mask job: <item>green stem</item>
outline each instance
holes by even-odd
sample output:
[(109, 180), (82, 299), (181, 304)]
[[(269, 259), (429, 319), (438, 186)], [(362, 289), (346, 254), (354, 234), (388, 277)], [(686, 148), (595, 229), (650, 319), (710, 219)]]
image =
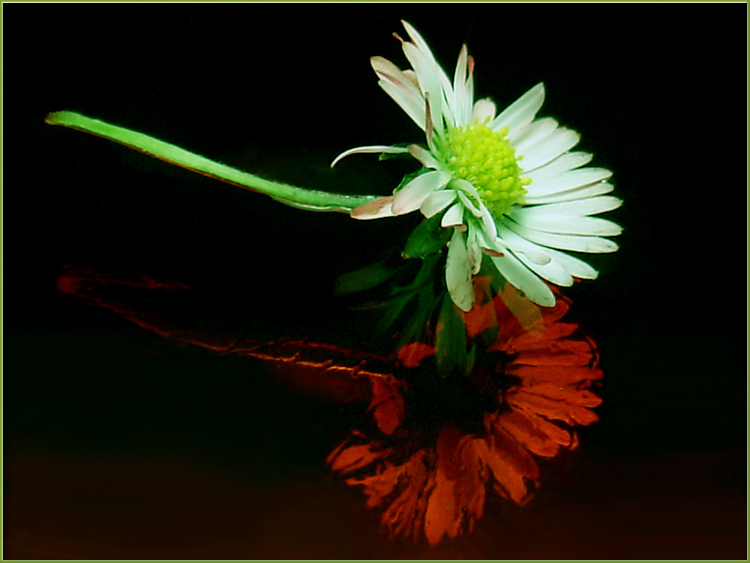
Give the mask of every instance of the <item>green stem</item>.
[(46, 124), (59, 125), (93, 134), (143, 152), (149, 155), (190, 170), (249, 190), (259, 192), (272, 197), (285, 204), (308, 210), (349, 212), (353, 208), (377, 200), (378, 196), (353, 196), (306, 189), (267, 180), (246, 172), (213, 161), (147, 135), (116, 126), (69, 111), (62, 111), (49, 114), (45, 117)]

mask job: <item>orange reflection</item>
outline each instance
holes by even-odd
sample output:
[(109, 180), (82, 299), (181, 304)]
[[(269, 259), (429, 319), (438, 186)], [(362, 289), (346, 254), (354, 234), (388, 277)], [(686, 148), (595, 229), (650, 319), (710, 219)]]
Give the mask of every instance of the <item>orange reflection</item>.
[[(409, 388), (393, 386), (373, 392), (373, 415), (381, 433), (354, 431), (328, 458), (329, 465), (351, 485), (362, 485), (369, 506), (382, 510), (381, 521), (388, 534), (436, 544), (444, 537), (454, 537), (471, 530), (483, 512), (486, 488), (490, 487), (502, 497), (524, 505), (538, 485), (539, 469), (533, 456), (552, 457), (577, 445), (575, 426), (592, 424), (598, 417), (591, 409), (602, 402), (589, 388), (602, 377), (595, 345), (589, 338), (575, 335), (578, 324), (561, 322), (570, 305), (560, 297), (555, 308), (539, 308), (521, 296), (509, 285), (493, 299), (488, 299), (487, 279), (476, 284), (479, 305), (464, 316), (470, 338), (494, 335), (486, 351), (497, 356), (491, 371), (478, 363), (470, 377), (477, 386), (494, 394), (494, 408), (482, 413), (479, 428), (460, 429), (461, 419), (450, 413), (428, 428), (418, 423), (408, 424), (408, 400), (397, 399), (403, 388), (410, 398)], [(413, 343), (398, 351), (405, 368), (417, 367), (435, 351), (424, 343)]]
[[(597, 416), (591, 409), (602, 401), (590, 390), (602, 376), (594, 342), (578, 333), (578, 324), (562, 321), (570, 304), (560, 295), (554, 308), (539, 308), (508, 285), (492, 299), (488, 278), (475, 278), (476, 306), (463, 317), (470, 343), (478, 350), (470, 376), (441, 381), (434, 373), (434, 347), (418, 342), (402, 347), (397, 354), (397, 365), (377, 355), (299, 339), (262, 342), (186, 329), (128, 302), (129, 295), (116, 295), (107, 289), (114, 284), (132, 292), (143, 290), (189, 290), (184, 284), (156, 280), (142, 275), (129, 281), (84, 268), (71, 268), (57, 280), (60, 291), (83, 298), (159, 335), (220, 352), (258, 358), (276, 367), (275, 375), (308, 394), (340, 403), (368, 402), (374, 426), (366, 431), (354, 430), (327, 458), (332, 470), (351, 485), (363, 486), (368, 507), (380, 509), (382, 525), (389, 535), (437, 544), (441, 539), (469, 532), (483, 513), (487, 488), (521, 505), (528, 501), (537, 487), (540, 473), (535, 456), (550, 458), (577, 445), (575, 426), (595, 423)], [(418, 378), (422, 370), (428, 377)]]

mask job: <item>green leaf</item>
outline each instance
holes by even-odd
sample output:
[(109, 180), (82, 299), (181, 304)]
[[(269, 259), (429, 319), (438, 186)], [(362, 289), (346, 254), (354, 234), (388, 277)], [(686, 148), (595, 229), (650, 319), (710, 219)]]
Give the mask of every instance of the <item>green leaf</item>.
[(383, 283), (392, 277), (399, 269), (385, 266), (385, 260), (377, 263), (371, 264), (360, 269), (343, 275), (337, 278), (335, 285), (335, 293), (338, 295), (347, 295), (360, 292), (365, 291)]
[(414, 230), (407, 241), (402, 256), (405, 258), (422, 258), (440, 251), (447, 243), (451, 235), (451, 229), (446, 229), (441, 226), (442, 214), (438, 214), (430, 218), (423, 220)]

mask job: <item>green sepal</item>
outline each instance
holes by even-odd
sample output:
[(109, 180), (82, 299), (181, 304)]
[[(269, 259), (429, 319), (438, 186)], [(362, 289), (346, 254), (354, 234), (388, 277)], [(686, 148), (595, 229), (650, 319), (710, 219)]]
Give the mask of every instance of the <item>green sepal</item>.
[(407, 241), (402, 254), (403, 258), (422, 258), (440, 251), (447, 243), (451, 235), (451, 229), (446, 229), (441, 226), (442, 214), (439, 214), (422, 221), (414, 230)]
[(436, 361), (438, 375), (444, 379), (456, 374), (465, 374), (467, 369), (467, 356), (466, 327), (457, 307), (453, 303), (450, 295), (446, 292), (443, 298), (443, 302), (437, 324), (436, 339)]

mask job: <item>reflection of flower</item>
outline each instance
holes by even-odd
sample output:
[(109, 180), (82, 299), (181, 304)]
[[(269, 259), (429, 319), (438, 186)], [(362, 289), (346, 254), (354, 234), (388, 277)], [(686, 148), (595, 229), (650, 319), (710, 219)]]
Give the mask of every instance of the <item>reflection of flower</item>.
[(382, 87), (426, 134), (427, 147), (369, 146), (346, 150), (334, 162), (352, 153), (408, 153), (426, 168), (394, 194), (352, 210), (353, 218), (368, 219), (405, 214), (418, 209), (428, 218), (442, 212), (442, 227), (455, 227), (449, 244), (446, 271), (447, 286), (455, 305), (467, 312), (474, 305), (470, 278), (480, 270), (483, 250), (506, 279), (533, 301), (544, 306), (553, 306), (556, 298), (542, 279), (561, 286), (570, 286), (575, 278), (594, 279), (598, 273), (588, 264), (556, 249), (595, 253), (616, 251), (616, 243), (601, 237), (620, 234), (619, 225), (590, 216), (617, 208), (622, 201), (606, 194), (614, 188), (606, 181), (612, 172), (601, 168), (583, 168), (593, 156), (582, 152), (568, 152), (580, 141), (577, 132), (562, 128), (552, 118), (534, 119), (544, 100), (544, 87), (540, 83), (497, 116), (495, 104), (487, 98), (473, 102), (473, 61), (465, 46), (461, 49), (452, 84), (423, 39), (407, 22), (403, 22), (411, 41), (402, 41), (403, 50), (413, 69), (403, 71), (381, 56), (370, 59)]
[[(540, 309), (518, 295), (517, 291), (509, 285), (492, 300), (479, 304), (465, 317), (469, 335), (478, 338), (483, 334), (493, 334), (493, 340), (487, 349), (487, 357), (494, 358), (491, 369), (478, 366), (472, 375), (493, 382), (494, 407), (482, 413), (479, 425), (471, 431), (462, 430), (456, 416), (449, 415), (429, 430), (418, 420), (411, 426), (408, 417), (409, 401), (406, 393), (406, 416), (403, 411), (402, 384), (379, 379), (379, 387), (373, 389), (373, 412), (380, 432), (375, 438), (356, 431), (330, 455), (329, 464), (352, 485), (363, 485), (368, 506), (383, 509), (381, 521), (391, 535), (418, 539), (424, 537), (434, 545), (444, 536), (453, 537), (470, 530), (483, 512), (486, 486), (490, 486), (503, 497), (522, 504), (529, 499), (538, 481), (539, 471), (534, 456), (553, 457), (562, 449), (573, 449), (577, 444), (574, 426), (592, 424), (598, 416), (590, 410), (602, 401), (589, 389), (601, 377), (595, 345), (587, 338), (574, 335), (578, 325), (559, 321), (568, 310), (568, 304), (559, 298), (555, 307)], [(414, 344), (403, 348), (400, 355), (406, 367), (416, 367), (432, 349), (423, 344)], [(476, 284), (478, 302), (483, 294), (480, 278)]]

